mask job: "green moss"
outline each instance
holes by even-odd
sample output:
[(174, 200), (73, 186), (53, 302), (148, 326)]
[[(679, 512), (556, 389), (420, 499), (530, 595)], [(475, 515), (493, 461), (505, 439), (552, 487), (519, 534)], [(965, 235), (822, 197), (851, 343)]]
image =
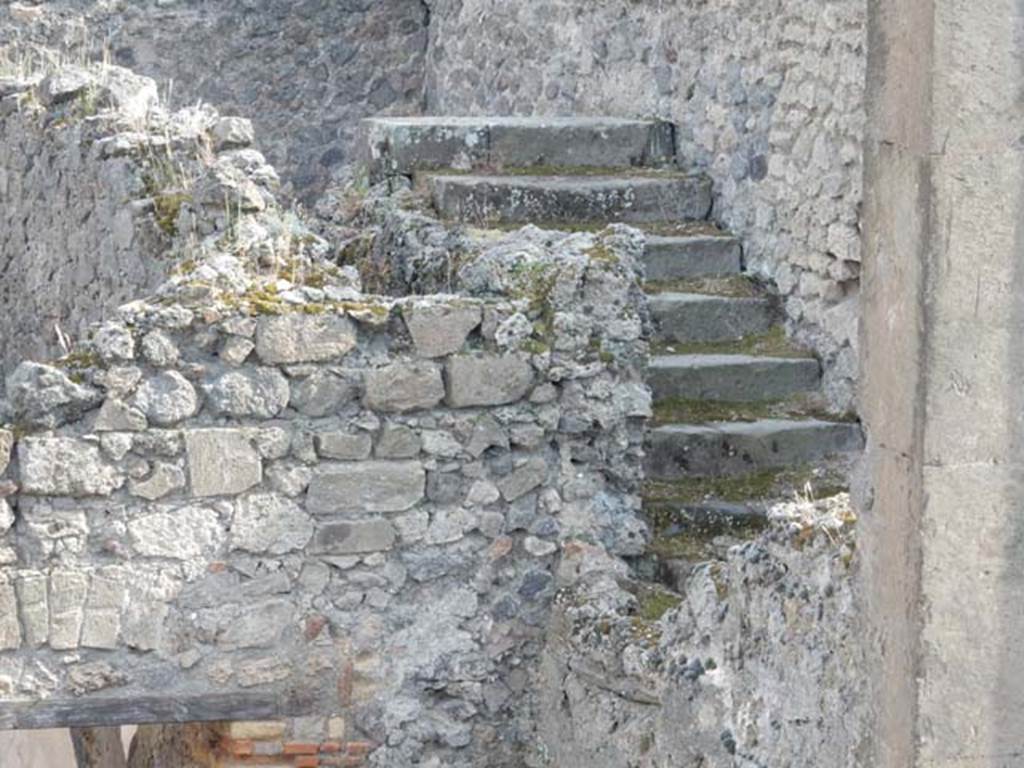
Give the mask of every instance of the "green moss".
[(168, 236), (173, 237), (177, 235), (177, 223), (180, 211), (184, 203), (191, 200), (191, 195), (183, 192), (169, 192), (156, 195), (153, 199), (155, 220), (159, 228)]
[(670, 293), (684, 293), (719, 296), (733, 298), (757, 298), (766, 295), (767, 291), (763, 285), (745, 275), (734, 275), (725, 277), (692, 278), (662, 281), (649, 281), (644, 284), (644, 291), (649, 294)]
[(731, 502), (753, 501), (785, 497), (802, 491), (809, 483), (816, 498), (823, 498), (845, 492), (848, 488), (841, 469), (811, 465), (801, 467), (770, 470), (734, 476), (686, 478), (672, 482), (648, 481), (645, 485), (642, 494), (646, 510), (659, 505), (696, 503), (712, 499)]
[(600, 241), (583, 252), (592, 260), (601, 264), (615, 265), (621, 262), (618, 256), (604, 241)]
[(93, 368), (99, 367), (102, 362), (98, 354), (91, 350), (78, 350), (72, 352), (56, 361), (57, 366), (68, 370), (81, 371)]
[(652, 421), (655, 425), (676, 424), (698, 424), (716, 422), (750, 422), (765, 419), (856, 421), (855, 415), (847, 413), (839, 414), (832, 412), (822, 400), (814, 395), (798, 394), (786, 399), (770, 401), (738, 402), (675, 398), (662, 398), (654, 404)]
[(647, 622), (655, 622), (661, 619), (664, 614), (678, 606), (683, 601), (679, 595), (654, 586), (644, 585), (637, 595), (639, 603), (637, 616)]
[(668, 343), (664, 342), (651, 344), (651, 355), (672, 354), (676, 355), (693, 354), (728, 354), (794, 358), (814, 358), (813, 352), (794, 343), (787, 336), (782, 326), (775, 326), (763, 334), (751, 335), (735, 340), (715, 342)]

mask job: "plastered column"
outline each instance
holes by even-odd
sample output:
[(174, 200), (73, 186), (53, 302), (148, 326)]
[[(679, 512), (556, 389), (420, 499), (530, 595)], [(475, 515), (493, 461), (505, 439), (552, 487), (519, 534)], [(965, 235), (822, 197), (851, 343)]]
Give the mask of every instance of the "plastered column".
[(865, 500), (865, 545), (872, 621), (880, 660), (872, 671), (876, 717), (875, 763), (887, 767), (1009, 768), (1024, 765), (1024, 486), (1021, 449), (1024, 432), (1024, 30), (1024, 4), (1016, 0), (875, 0), (870, 5), (868, 132), (865, 189), (865, 299), (863, 321), (863, 401), (870, 438), (868, 464), (873, 492)]

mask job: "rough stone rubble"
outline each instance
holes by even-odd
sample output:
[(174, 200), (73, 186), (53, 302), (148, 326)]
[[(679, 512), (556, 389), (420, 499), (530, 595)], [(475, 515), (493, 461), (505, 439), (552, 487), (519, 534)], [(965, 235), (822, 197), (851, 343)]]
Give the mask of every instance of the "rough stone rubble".
[[(448, 295), (364, 296), (356, 270), (324, 260), (325, 244), (275, 203), (273, 172), (251, 148), (249, 124), (204, 109), (169, 115), (147, 105), (129, 131), (111, 84), (129, 82), (137, 95), (153, 85), (114, 68), (59, 71), (6, 84), (0, 133), (29, 134), (60, 158), (81, 154), (95, 165), (116, 161), (120, 178), (144, 184), (155, 146), (191, 183), (121, 204), (133, 211), (135, 227), (153, 232), (151, 261), (168, 275), (147, 297), (114, 309), (98, 302), (89, 312), (102, 317), (59, 360), (10, 364), (0, 435), (0, 603), (0, 725), (40, 725), (103, 703), (128, 723), (155, 695), (182, 702), (179, 718), (213, 700), (224, 718), (243, 718), (257, 702), (278, 701), (284, 713), (346, 718), (352, 737), (373, 741), (377, 765), (400, 765), (431, 756), (447, 765), (510, 764), (530, 749), (538, 665), (559, 551), (581, 538), (622, 556), (643, 551), (646, 531), (637, 514), (644, 420), (651, 406), (640, 376), (646, 353), (636, 259), (642, 240), (629, 229), (566, 236), (525, 229), (447, 259)], [(117, 283), (117, 268), (97, 279)], [(173, 217), (160, 201), (173, 195)]]

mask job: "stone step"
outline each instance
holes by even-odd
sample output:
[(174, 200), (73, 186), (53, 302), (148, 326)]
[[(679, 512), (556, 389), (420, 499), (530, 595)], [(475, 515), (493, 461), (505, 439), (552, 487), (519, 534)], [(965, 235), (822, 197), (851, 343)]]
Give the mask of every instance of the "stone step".
[(658, 530), (659, 537), (672, 537), (681, 535), (700, 536), (708, 536), (747, 531), (764, 527), (768, 521), (766, 504), (761, 501), (735, 502), (710, 499), (705, 501), (690, 503), (665, 501), (656, 502), (652, 505), (660, 516), (672, 520)]
[(592, 117), (381, 117), (365, 120), (362, 126), (366, 159), (372, 180), (378, 180), (389, 175), (411, 175), (416, 171), (446, 169), (557, 167), (622, 168), (634, 166), (655, 166), (673, 163), (675, 154), (675, 132), (672, 124), (661, 121)]
[(557, 221), (607, 223), (622, 222), (634, 224), (666, 220), (688, 221), (706, 218), (711, 209), (711, 182), (707, 176), (670, 173), (656, 175), (610, 176), (599, 175), (551, 176), (430, 175), (426, 180), (435, 206), (441, 216), (475, 224), (500, 222), (525, 223), (540, 221)]
[(647, 459), (647, 476), (655, 480), (673, 480), (685, 477), (747, 474), (760, 470), (805, 464), (836, 455), (858, 451), (863, 447), (863, 437), (858, 424), (818, 421), (761, 420), (741, 423), (715, 423), (704, 425), (667, 425), (652, 430)]
[(728, 341), (767, 332), (776, 321), (776, 312), (773, 302), (766, 298), (739, 298), (699, 294), (666, 292), (650, 296), (649, 304), (656, 327), (655, 340), (680, 343)]
[(650, 281), (673, 280), (697, 277), (718, 277), (737, 274), (741, 271), (741, 247), (738, 239), (728, 236), (670, 236), (648, 235), (644, 256), (646, 279)]
[(814, 358), (779, 358), (744, 355), (698, 354), (680, 355), (659, 356), (652, 359), (646, 375), (656, 401), (671, 398), (741, 402), (782, 399), (798, 393), (812, 391), (818, 387), (820, 380), (820, 365)]

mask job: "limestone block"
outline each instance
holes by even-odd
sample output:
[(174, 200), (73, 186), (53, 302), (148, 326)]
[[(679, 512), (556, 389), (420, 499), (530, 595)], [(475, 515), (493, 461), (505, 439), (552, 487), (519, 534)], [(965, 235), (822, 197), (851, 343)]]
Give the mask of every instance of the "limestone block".
[(548, 468), (544, 459), (538, 457), (529, 460), (506, 477), (499, 480), (497, 484), (503, 498), (507, 501), (513, 501), (523, 496), (527, 493), (543, 484), (547, 476)]
[(214, 141), (214, 148), (216, 152), (250, 146), (255, 138), (255, 132), (251, 121), (244, 118), (227, 116), (219, 119), (214, 125), (211, 131)]
[(128, 528), (134, 550), (140, 556), (187, 560), (217, 551), (226, 537), (217, 512), (207, 508), (195, 506), (188, 506), (183, 508), (159, 512), (142, 516), (129, 521)]
[(365, 379), (366, 394), (364, 402), (367, 407), (376, 410), (390, 412), (400, 412), (430, 408), (438, 404), (444, 398), (444, 389), (440, 367), (432, 363), (409, 363), (400, 362), (367, 372)]
[(170, 337), (160, 330), (149, 332), (142, 340), (142, 354), (149, 363), (158, 367), (169, 367), (175, 365), (178, 361), (180, 354), (178, 347)]
[(22, 492), (29, 494), (79, 497), (86, 496), (106, 496), (123, 485), (126, 477), (105, 461), (96, 445), (72, 438), (61, 438), (27, 437), (18, 444), (18, 453)]
[(384, 427), (377, 442), (375, 454), (378, 458), (413, 458), (419, 454), (421, 446), (421, 440), (416, 431), (407, 426), (399, 424), (389, 424)]
[(86, 609), (81, 630), (81, 647), (111, 650), (117, 647), (120, 635), (121, 625), (121, 616), (120, 611), (107, 609)]
[(200, 497), (224, 495), (237, 495), (260, 483), (262, 479), (262, 463), (259, 455), (243, 431), (230, 429), (203, 429), (188, 431), (185, 436), (186, 450), (188, 458), (189, 472), (193, 495)]
[(343, 356), (353, 349), (356, 343), (356, 328), (348, 318), (332, 315), (315, 316), (300, 314), (261, 318), (256, 333), (256, 351), (262, 361), (268, 364), (287, 364), (324, 361)]
[(95, 389), (75, 383), (62, 371), (54, 367), (30, 362), (20, 364), (8, 378), (6, 384), (6, 392), (16, 421), (28, 425), (54, 428), (74, 420), (87, 411), (96, 406), (102, 401), (102, 394)]
[(507, 404), (523, 398), (529, 391), (534, 381), (534, 372), (527, 355), (521, 354), (508, 355), (454, 356), (447, 361), (447, 379), (448, 383), (447, 402), (455, 408)]
[(132, 432), (145, 430), (148, 425), (146, 417), (140, 410), (115, 397), (108, 397), (98, 411), (94, 424), (94, 429), (99, 432), (115, 431), (120, 432)]
[(14, 586), (4, 580), (0, 585), (0, 651), (18, 649), (22, 643), (22, 631), (18, 616), (18, 607), (16, 594)]
[(25, 572), (20, 574), (15, 584), (25, 635), (25, 643), (31, 647), (37, 647), (48, 642), (49, 629), (48, 579), (42, 572)]
[(489, 448), (495, 447), (508, 450), (509, 446), (509, 438), (505, 429), (489, 414), (482, 414), (474, 424), (467, 450), (473, 457), (478, 458)]
[(369, 553), (391, 550), (395, 541), (395, 532), (393, 526), (386, 520), (353, 521), (352, 522), (330, 523), (319, 526), (314, 537), (313, 550), (318, 553), (340, 555)]
[(369, 458), (372, 448), (372, 437), (365, 432), (353, 434), (337, 431), (331, 432), (321, 433), (316, 436), (316, 444), (319, 455), (323, 457), (341, 460), (361, 460)]
[(135, 353), (135, 341), (131, 332), (123, 323), (113, 322), (105, 322), (97, 329), (92, 340), (93, 347), (98, 355), (104, 362), (109, 363), (133, 361)]
[(482, 309), (478, 306), (419, 303), (404, 309), (403, 316), (419, 355), (430, 358), (446, 356), (460, 351), (465, 343), (467, 336), (482, 322)]
[(255, 344), (247, 338), (236, 336), (231, 336), (225, 340), (220, 352), (220, 359), (229, 364), (235, 366), (241, 366), (246, 360), (255, 348)]
[(304, 548), (313, 534), (313, 523), (308, 514), (296, 503), (282, 496), (271, 494), (254, 494), (239, 501), (236, 506), (231, 528), (231, 544), (233, 548), (260, 553), (265, 552), (276, 555)]
[(11, 528), (14, 524), (15, 520), (13, 512), (8, 504), (4, 499), (0, 498), (0, 537), (4, 536)]
[(292, 665), (276, 657), (268, 657), (243, 662), (238, 664), (237, 673), (238, 684), (243, 687), (251, 687), (267, 685), (287, 679), (292, 673)]
[(295, 605), (289, 600), (269, 600), (253, 606), (231, 622), (217, 638), (218, 646), (230, 650), (245, 648), (274, 648), (280, 640), (282, 632), (295, 621)]
[(219, 377), (206, 387), (207, 403), (214, 412), (238, 418), (250, 416), (265, 419), (276, 417), (287, 407), (290, 396), (290, 389), (287, 379), (275, 368), (258, 368), (252, 367), (226, 373)]
[(185, 473), (179, 466), (162, 462), (158, 462), (146, 480), (129, 482), (129, 492), (133, 495), (152, 501), (156, 500), (185, 487)]
[(83, 619), (83, 610), (88, 588), (88, 579), (85, 574), (71, 571), (56, 571), (50, 574), (49, 591), (49, 604), (50, 614), (49, 641), (50, 647), (56, 650), (72, 650), (78, 647)]
[(5, 430), (0, 430), (0, 475), (5, 472), (9, 465), (14, 442), (14, 437), (12, 432)]
[(418, 461), (368, 461), (359, 463), (322, 465), (310, 483), (307, 504), (309, 510), (315, 514), (401, 512), (409, 509), (423, 499), (425, 491), (425, 471)]
[(194, 387), (177, 371), (168, 371), (146, 380), (139, 388), (133, 400), (133, 405), (143, 412), (152, 423), (161, 426), (171, 426), (194, 415), (198, 408), (198, 400)]
[(292, 384), (291, 402), (294, 409), (307, 416), (318, 417), (330, 415), (338, 410), (341, 406), (354, 399), (357, 394), (357, 387), (349, 380), (326, 371), (317, 371), (308, 377)]

